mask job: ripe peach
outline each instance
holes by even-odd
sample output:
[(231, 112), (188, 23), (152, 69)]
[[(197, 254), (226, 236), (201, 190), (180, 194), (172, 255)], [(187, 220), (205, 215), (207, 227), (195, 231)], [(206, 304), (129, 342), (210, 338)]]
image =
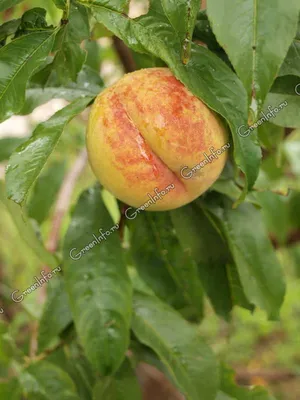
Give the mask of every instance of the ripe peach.
[(219, 176), (225, 164), (229, 147), (227, 131), (215, 113), (196, 97), (166, 68), (150, 68), (136, 71), (126, 75), (115, 84), (105, 90), (97, 97), (90, 114), (87, 135), (87, 146), (90, 163), (95, 174), (104, 187), (122, 201), (134, 207), (145, 206), (149, 211), (174, 209), (190, 202), (207, 190)]

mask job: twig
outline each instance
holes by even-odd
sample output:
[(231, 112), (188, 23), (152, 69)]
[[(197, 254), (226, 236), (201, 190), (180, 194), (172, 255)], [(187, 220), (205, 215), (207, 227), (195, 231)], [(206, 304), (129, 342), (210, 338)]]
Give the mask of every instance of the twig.
[(58, 197), (55, 208), (52, 222), (52, 226), (49, 237), (46, 247), (51, 252), (55, 252), (57, 249), (59, 239), (59, 235), (62, 222), (65, 214), (68, 210), (70, 203), (74, 187), (78, 178), (82, 172), (86, 164), (87, 160), (87, 154), (86, 149), (83, 149), (78, 156), (71, 170), (67, 174), (64, 179), (63, 183), (59, 192)]
[(255, 370), (240, 369), (236, 371), (236, 379), (237, 383), (242, 384), (247, 384), (251, 383), (251, 379), (258, 377), (262, 378), (269, 382), (276, 382), (276, 381), (280, 382), (295, 379), (298, 375), (292, 371), (286, 370), (259, 369)]
[(136, 70), (136, 65), (133, 57), (131, 52), (127, 46), (125, 45), (123, 41), (118, 38), (118, 37), (114, 36), (113, 39), (113, 43), (116, 51), (124, 67), (125, 72), (127, 73), (132, 72)]

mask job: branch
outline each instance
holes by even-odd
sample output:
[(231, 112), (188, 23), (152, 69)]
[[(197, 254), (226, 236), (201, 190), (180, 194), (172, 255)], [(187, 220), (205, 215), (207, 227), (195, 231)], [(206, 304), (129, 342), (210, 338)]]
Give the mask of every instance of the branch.
[(86, 149), (83, 149), (77, 158), (72, 168), (67, 174), (64, 179), (63, 183), (59, 192), (58, 197), (55, 208), (52, 222), (52, 226), (49, 237), (46, 247), (51, 252), (55, 252), (57, 249), (59, 238), (60, 229), (62, 224), (63, 218), (69, 208), (74, 187), (78, 178), (82, 172), (86, 164), (87, 160), (87, 154)]
[(280, 382), (294, 379), (299, 376), (292, 371), (286, 370), (259, 369), (255, 370), (240, 369), (236, 371), (236, 379), (237, 383), (246, 385), (251, 384), (251, 380), (256, 377), (260, 377), (269, 382)]
[(116, 51), (124, 67), (124, 69), (126, 73), (132, 72), (136, 70), (136, 65), (133, 57), (131, 52), (127, 46), (126, 46), (122, 40), (115, 36), (113, 36), (113, 43)]

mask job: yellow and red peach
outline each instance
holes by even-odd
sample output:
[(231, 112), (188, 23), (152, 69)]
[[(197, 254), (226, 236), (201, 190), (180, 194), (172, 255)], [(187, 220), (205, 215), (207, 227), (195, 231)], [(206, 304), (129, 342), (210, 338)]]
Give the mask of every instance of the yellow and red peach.
[[(147, 210), (153, 211), (174, 209), (190, 202), (207, 190), (215, 181), (223, 169), (227, 156), (226, 144), (228, 140), (227, 131), (217, 115), (195, 96), (166, 68), (152, 68), (136, 71), (126, 75), (115, 84), (102, 92), (97, 98), (91, 110), (87, 134), (87, 146), (90, 164), (95, 174), (104, 187), (126, 204), (136, 207), (140, 207), (149, 201), (150, 195), (154, 197), (155, 189), (160, 192), (171, 185), (172, 189), (158, 201), (152, 203)], [(208, 161), (200, 163), (215, 151), (224, 149)]]

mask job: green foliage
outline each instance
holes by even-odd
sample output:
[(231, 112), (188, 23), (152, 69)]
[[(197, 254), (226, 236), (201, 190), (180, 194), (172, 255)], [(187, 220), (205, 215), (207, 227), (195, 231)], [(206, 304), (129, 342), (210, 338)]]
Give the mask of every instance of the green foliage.
[(193, 318), (198, 319), (202, 317), (203, 299), (202, 286), (198, 276), (196, 266), (191, 258), (180, 246), (172, 224), (170, 216), (166, 213), (153, 213), (149, 214), (143, 213), (132, 225), (132, 229), (131, 246), (136, 268), (140, 275), (158, 297), (166, 301), (174, 307)]
[(141, 390), (138, 384), (137, 379), (131, 366), (129, 361), (126, 358), (118, 371), (113, 378), (108, 377), (101, 381), (96, 384), (93, 391), (93, 400), (103, 399), (110, 400), (125, 400), (129, 399), (134, 400), (142, 400)]
[[(233, 66), (247, 91), (249, 107), (252, 101), (258, 105), (254, 113), (255, 120), (259, 112), (290, 46), (296, 32), (299, 12), (299, 0), (291, 0), (288, 7), (282, 2), (277, 2), (275, 8), (273, 0), (266, 0), (262, 2), (254, 2), (250, 0), (209, 0), (207, 10), (213, 29), (218, 41), (226, 51)], [(228, 25), (234, 26), (234, 29), (228, 29)], [(222, 23), (226, 20), (227, 24)]]
[(185, 396), (187, 400), (199, 399), (200, 396), (204, 396), (208, 400), (215, 398), (218, 382), (218, 377), (217, 364), (214, 356), (212, 352), (203, 341), (199, 334), (198, 329), (187, 322), (170, 307), (155, 297), (141, 292), (134, 293), (133, 310), (133, 319), (132, 328), (139, 341), (151, 348), (156, 352), (165, 365), (171, 378)]
[(40, 32), (35, 32), (19, 37), (0, 49), (1, 68), (0, 83), (0, 99), (1, 103), (0, 122), (21, 110), (24, 103), (26, 83), (32, 74), (45, 60), (52, 47), (56, 30), (48, 30)]
[(219, 197), (215, 198), (212, 197), (207, 200), (205, 205), (211, 217), (227, 242), (237, 267), (241, 282), (247, 298), (253, 304), (267, 311), (271, 318), (278, 318), (278, 312), (283, 301), (285, 291), (285, 287), (280, 266), (270, 242), (265, 227), (262, 222), (260, 211), (256, 209), (253, 205), (245, 203), (233, 210), (231, 201), (226, 198)]
[(55, 114), (47, 121), (37, 126), (30, 139), (17, 148), (15, 152), (11, 155), (7, 169), (6, 177), (8, 198), (13, 199), (17, 204), (22, 204), (26, 198), (30, 189), (35, 182), (57, 143), (67, 123), (79, 113), (85, 109), (88, 104), (92, 101), (92, 97), (84, 97), (76, 100)]
[[(114, 224), (101, 200), (99, 187), (84, 192), (80, 198), (74, 212), (66, 237), (64, 245), (64, 257), (66, 288), (68, 294), (72, 312), (80, 341), (90, 362), (104, 376), (109, 375), (117, 370), (124, 358), (129, 344), (129, 334), (131, 315), (131, 286), (117, 233), (111, 230)], [(108, 237), (104, 236), (103, 243), (98, 243), (102, 230)]]

